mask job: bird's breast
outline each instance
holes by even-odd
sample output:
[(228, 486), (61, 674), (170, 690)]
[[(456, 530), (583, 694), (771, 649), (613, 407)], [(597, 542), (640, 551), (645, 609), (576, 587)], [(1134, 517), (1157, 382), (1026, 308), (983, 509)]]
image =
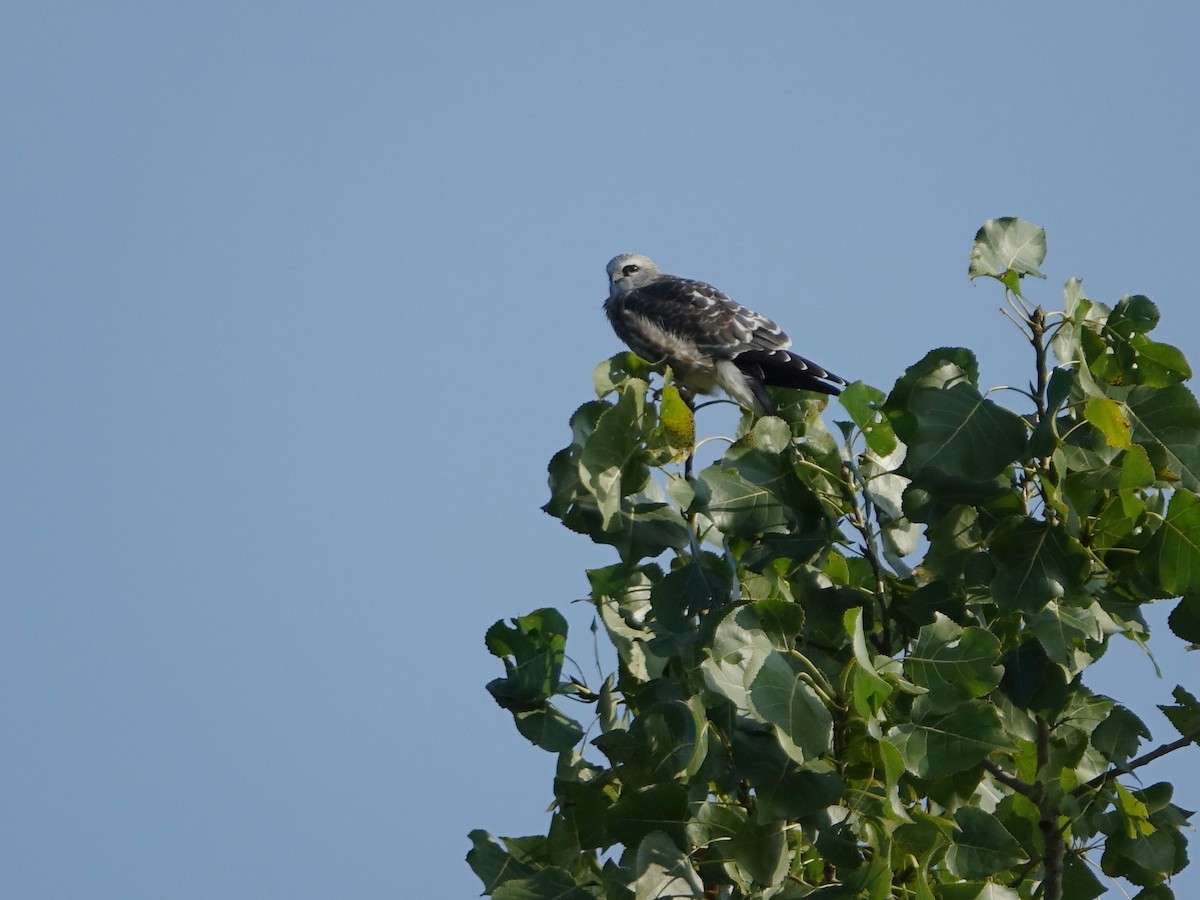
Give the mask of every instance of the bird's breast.
[(652, 362), (665, 360), (677, 366), (699, 367), (712, 367), (712, 358), (698, 347), (694, 341), (674, 331), (655, 320), (638, 314), (625, 311), (622, 327), (618, 326), (620, 335), (638, 355)]

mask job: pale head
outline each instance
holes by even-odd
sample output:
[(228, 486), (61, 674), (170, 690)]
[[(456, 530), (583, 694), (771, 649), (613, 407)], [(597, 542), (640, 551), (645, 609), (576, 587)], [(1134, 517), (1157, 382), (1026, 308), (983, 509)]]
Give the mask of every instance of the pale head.
[(657, 279), (661, 274), (658, 268), (648, 257), (638, 254), (622, 254), (613, 258), (607, 265), (607, 271), (610, 284), (610, 297), (615, 297), (637, 289)]

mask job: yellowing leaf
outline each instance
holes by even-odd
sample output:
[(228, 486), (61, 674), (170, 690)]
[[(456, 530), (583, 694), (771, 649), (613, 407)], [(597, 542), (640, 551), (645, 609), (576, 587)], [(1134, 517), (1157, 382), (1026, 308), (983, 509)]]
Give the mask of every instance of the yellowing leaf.
[(693, 411), (686, 403), (675, 385), (669, 384), (663, 388), (659, 414), (670, 448), (688, 455), (693, 450), (695, 443), (695, 421)]
[(1099, 397), (1089, 399), (1085, 406), (1085, 419), (1099, 429), (1103, 435), (1108, 446), (1120, 449), (1128, 449), (1131, 445), (1131, 428), (1129, 420), (1122, 411), (1121, 405), (1114, 400)]

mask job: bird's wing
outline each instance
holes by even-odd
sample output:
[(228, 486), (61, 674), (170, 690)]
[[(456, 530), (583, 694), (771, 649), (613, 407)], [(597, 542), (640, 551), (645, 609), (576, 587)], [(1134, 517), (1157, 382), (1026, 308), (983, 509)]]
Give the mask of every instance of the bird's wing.
[(738, 368), (755, 380), (764, 384), (812, 391), (833, 395), (839, 394), (842, 386), (847, 384), (846, 380), (811, 361), (786, 349), (764, 350), (754, 348), (739, 354), (733, 361)]
[(748, 349), (774, 350), (789, 347), (790, 340), (777, 324), (765, 317), (743, 307), (717, 288), (703, 282), (666, 276), (630, 292), (624, 299), (624, 311), (650, 323), (665, 332), (691, 344), (701, 351), (718, 358), (730, 358)]

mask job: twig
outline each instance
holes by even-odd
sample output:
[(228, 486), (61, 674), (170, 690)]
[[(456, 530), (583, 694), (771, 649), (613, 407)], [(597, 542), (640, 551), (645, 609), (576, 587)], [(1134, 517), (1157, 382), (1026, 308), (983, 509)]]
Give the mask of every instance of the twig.
[(1001, 307), (999, 311), (1015, 325), (1024, 332), (1024, 323), (1010, 312), (1007, 308)]
[(1079, 797), (1090, 791), (1100, 787), (1113, 778), (1133, 771), (1170, 753), (1187, 746), (1200, 739), (1200, 728), (1196, 728), (1175, 741), (1163, 745), (1135, 759), (1124, 766), (1115, 766), (1098, 776), (1079, 786), (1071, 792), (1071, 796)]

